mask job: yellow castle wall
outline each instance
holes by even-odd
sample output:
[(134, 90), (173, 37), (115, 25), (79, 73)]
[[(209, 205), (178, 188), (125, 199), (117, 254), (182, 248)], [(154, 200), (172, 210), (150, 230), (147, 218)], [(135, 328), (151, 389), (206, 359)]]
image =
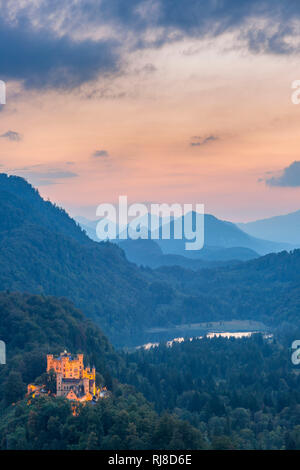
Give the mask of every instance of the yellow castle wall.
[(61, 373), (64, 378), (72, 378), (79, 379), (83, 377), (84, 366), (83, 363), (83, 354), (78, 354), (77, 358), (70, 360), (69, 356), (64, 356), (60, 358), (54, 358), (53, 355), (47, 355), (47, 373), (52, 369), (57, 373)]

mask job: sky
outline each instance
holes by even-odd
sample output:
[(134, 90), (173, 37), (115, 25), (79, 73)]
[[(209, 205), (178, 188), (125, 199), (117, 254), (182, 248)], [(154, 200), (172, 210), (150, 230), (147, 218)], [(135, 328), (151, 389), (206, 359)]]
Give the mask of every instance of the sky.
[(222, 219), (241, 222), (287, 213), (300, 209), (300, 157), (299, 150), (300, 106), (292, 103), (292, 83), (300, 78), (300, 5), (298, 1), (270, 0), (192, 0), (185, 2), (178, 0), (44, 0), (0, 0), (0, 79), (6, 82), (6, 104), (0, 107), (0, 171), (22, 176), (39, 189), (41, 195), (65, 208), (73, 216), (81, 215), (94, 219), (99, 203), (117, 203), (119, 195), (127, 195), (130, 202), (153, 203), (203, 203), (206, 211)]

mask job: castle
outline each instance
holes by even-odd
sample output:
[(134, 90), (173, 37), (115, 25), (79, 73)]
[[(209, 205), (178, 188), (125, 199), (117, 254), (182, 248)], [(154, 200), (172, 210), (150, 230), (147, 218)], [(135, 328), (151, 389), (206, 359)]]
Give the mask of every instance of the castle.
[[(75, 357), (66, 351), (65, 351), (55, 358), (53, 355), (47, 355), (47, 373), (54, 371), (56, 375), (56, 396), (66, 398), (70, 400), (82, 402), (91, 401), (96, 401), (100, 398), (105, 398), (108, 394), (106, 388), (100, 388), (96, 387), (96, 368), (84, 367), (83, 358), (83, 354), (79, 354)], [(39, 386), (32, 384), (28, 384), (28, 394), (33, 394), (35, 396), (45, 392), (45, 386)]]

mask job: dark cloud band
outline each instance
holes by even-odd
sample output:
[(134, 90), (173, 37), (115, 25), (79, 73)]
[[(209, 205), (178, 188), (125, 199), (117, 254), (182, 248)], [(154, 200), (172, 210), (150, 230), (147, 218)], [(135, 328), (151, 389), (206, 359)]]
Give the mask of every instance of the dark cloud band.
[[(120, 45), (124, 46), (122, 50), (124, 55), (130, 50), (162, 45), (183, 37), (191, 37), (199, 39), (216, 37), (226, 32), (233, 32), (254, 53), (269, 53), (284, 54), (299, 53), (299, 34), (300, 4), (299, 0), (216, 0), (100, 0), (45, 0), (26, 4), (16, 1), (13, 6), (9, 3), (0, 0), (0, 72), (1, 78), (22, 80), (27, 88), (72, 88), (97, 78), (99, 74), (114, 72), (119, 69), (121, 52)], [(82, 39), (91, 28), (98, 32), (100, 27), (105, 27), (105, 38), (100, 40)]]
[(26, 88), (71, 88), (96, 78), (100, 72), (105, 73), (114, 71), (117, 67), (118, 58), (116, 41), (109, 40), (95, 41), (90, 40), (76, 41), (65, 35), (61, 37), (49, 31), (32, 29), (28, 23), (24, 21), (13, 27), (0, 20), (0, 76), (6, 80), (12, 79), (23, 80)]

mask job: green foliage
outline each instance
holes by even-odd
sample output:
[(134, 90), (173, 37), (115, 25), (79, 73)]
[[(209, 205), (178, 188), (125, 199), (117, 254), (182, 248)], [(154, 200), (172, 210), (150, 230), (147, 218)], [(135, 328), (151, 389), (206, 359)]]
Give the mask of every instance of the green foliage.
[(185, 423), (169, 415), (165, 415), (160, 418), (157, 414), (141, 395), (136, 393), (132, 387), (124, 386), (118, 386), (116, 396), (93, 405), (91, 404), (79, 405), (76, 415), (73, 415), (70, 402), (60, 398), (40, 397), (36, 399), (29, 405), (24, 401), (9, 409), (0, 420), (0, 449), (58, 450), (62, 449), (75, 450), (112, 449), (200, 449), (206, 447), (200, 432), (186, 422)]
[[(140, 338), (139, 333), (147, 324), (151, 325), (153, 303), (161, 305), (164, 301), (154, 302), (155, 295), (148, 288), (150, 282), (146, 280), (139, 268), (126, 260), (124, 252), (112, 243), (98, 243), (91, 241), (78, 225), (61, 209), (42, 199), (36, 190), (21, 178), (0, 174), (0, 290), (18, 291), (67, 297), (88, 316), (94, 319), (116, 344), (127, 345), (132, 342), (132, 338)], [(166, 290), (163, 283), (162, 289)]]
[[(0, 180), (0, 289), (66, 297), (99, 325), (116, 346), (129, 346), (141, 344), (152, 340), (146, 329), (162, 326), (167, 327), (179, 324), (218, 320), (245, 319), (259, 320), (271, 326), (276, 326), (283, 322), (298, 324), (298, 313), (300, 304), (299, 273), (300, 249), (291, 253), (283, 252), (233, 266), (194, 272), (174, 266), (155, 270), (140, 268), (126, 260), (123, 250), (110, 243), (97, 243), (90, 240), (77, 224), (61, 209), (40, 197), (37, 191), (21, 178), (2, 174)], [(22, 343), (30, 324), (25, 330), (18, 333), (18, 340)]]
[(22, 379), (22, 375), (17, 371), (11, 370), (4, 385), (4, 401), (6, 405), (8, 405), (22, 399), (26, 389), (25, 390), (25, 385)]
[[(299, 274), (300, 250), (269, 255), (246, 263), (195, 272), (176, 267), (155, 270), (139, 268), (127, 261), (122, 251), (111, 243), (93, 243), (63, 210), (41, 199), (37, 191), (20, 178), (0, 175), (0, 290), (11, 290), (38, 294), (0, 292), (0, 338), (7, 344), (7, 365), (0, 368), (0, 448), (6, 449), (190, 449), (206, 447), (220, 449), (300, 449), (300, 376), (291, 369), (289, 345), (292, 339), (299, 338), (300, 279)], [(58, 354), (64, 349), (84, 353), (86, 362), (97, 367), (97, 383), (102, 382), (114, 393), (111, 399), (80, 407), (78, 415), (73, 416), (69, 401), (49, 397), (39, 398), (29, 405), (22, 399), (27, 384), (38, 378), (43, 383), (47, 353)], [(157, 326), (172, 327), (177, 324), (238, 319), (259, 320), (285, 334), (272, 344), (264, 341), (260, 336), (242, 340), (206, 339), (145, 351), (121, 355), (115, 352), (101, 331), (70, 303), (70, 299), (109, 334), (115, 344), (129, 346), (149, 341), (146, 330)], [(45, 385), (51, 390), (54, 385), (54, 377), (49, 376)], [(135, 387), (121, 386), (117, 380)], [(154, 403), (155, 409), (146, 400)]]
[[(286, 344), (283, 337), (279, 341), (265, 341), (260, 334), (250, 338), (238, 339), (217, 338), (188, 341), (168, 347), (164, 345), (147, 351), (143, 350), (124, 355), (125, 365), (119, 376), (120, 380), (130, 383), (155, 405), (157, 411), (168, 411), (175, 414), (181, 419), (187, 420), (207, 437), (210, 447), (217, 449), (263, 449), (300, 448), (300, 376), (297, 369), (293, 368), (290, 357), (291, 353), (290, 348), (291, 343)], [(294, 330), (294, 337), (299, 337), (299, 331)]]
[[(204, 445), (201, 433), (189, 424), (169, 415), (160, 418), (141, 394), (136, 392), (133, 387), (120, 385), (114, 377), (116, 372), (124, 368), (124, 360), (112, 348), (100, 330), (89, 321), (65, 299), (14, 293), (0, 293), (0, 336), (7, 344), (7, 365), (0, 368), (0, 449), (141, 449), (156, 448), (161, 445), (166, 449), (187, 448), (200, 448)], [(30, 404), (23, 400), (28, 382), (36, 380), (52, 392), (56, 389), (54, 373), (45, 374), (47, 353), (57, 354), (66, 348), (73, 352), (83, 352), (86, 363), (94, 364), (98, 372), (97, 379), (113, 393), (111, 398), (92, 404), (80, 405), (78, 416), (73, 416), (70, 402), (60, 398), (46, 397), (30, 398)], [(164, 435), (167, 421), (168, 435)]]
[(300, 250), (295, 250), (289, 253), (285, 251), (277, 254), (271, 254), (234, 266), (200, 270), (196, 273), (180, 268), (161, 268), (155, 271), (158, 280), (168, 282), (177, 290), (184, 292), (185, 298), (183, 305), (183, 316), (187, 322), (230, 320), (234, 319), (257, 320), (274, 327), (284, 323), (299, 327), (300, 289), (300, 277), (299, 273), (300, 257)]
[[(0, 407), (14, 402), (24, 395), (27, 384), (33, 381), (44, 373), (46, 369), (46, 354), (57, 354), (66, 349), (76, 353), (83, 352), (86, 364), (95, 365), (100, 376), (109, 378), (109, 388), (111, 389), (113, 381), (110, 374), (119, 367), (120, 359), (99, 328), (86, 319), (68, 300), (50, 297), (13, 293), (0, 293), (0, 338), (6, 343), (7, 353), (7, 364), (0, 367)], [(53, 389), (54, 378), (50, 377), (49, 388)]]

